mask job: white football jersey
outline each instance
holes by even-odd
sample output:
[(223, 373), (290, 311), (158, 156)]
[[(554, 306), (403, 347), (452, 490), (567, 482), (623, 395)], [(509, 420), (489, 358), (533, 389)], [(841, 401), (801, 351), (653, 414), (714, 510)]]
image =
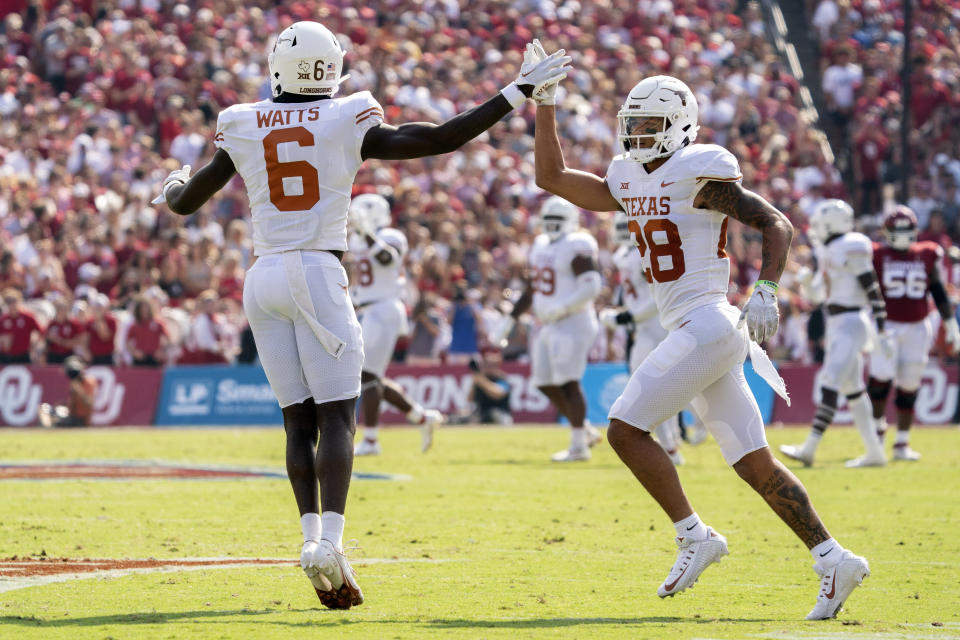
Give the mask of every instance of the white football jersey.
[(598, 246), (595, 239), (586, 232), (577, 231), (566, 235), (551, 243), (546, 234), (540, 234), (534, 240), (529, 256), (530, 278), (534, 293), (532, 304), (534, 314), (540, 316), (542, 312), (555, 309), (572, 297), (576, 287), (576, 278), (571, 265), (575, 257), (582, 255), (590, 257), (596, 261), (598, 254)]
[(407, 239), (399, 230), (391, 228), (381, 228), (376, 234), (381, 241), (397, 250), (398, 258), (386, 265), (381, 264), (374, 255), (380, 251), (376, 246), (368, 247), (366, 239), (356, 233), (350, 236), (350, 252), (353, 257), (353, 270), (354, 280), (351, 284), (351, 296), (355, 304), (359, 305), (385, 299), (399, 299), (406, 285), (403, 261), (408, 249)]
[(612, 256), (613, 262), (621, 276), (623, 291), (623, 305), (629, 312), (635, 316), (646, 310), (653, 295), (650, 285), (647, 281), (644, 272), (643, 259), (638, 248), (634, 246), (620, 246)]
[(346, 97), (298, 103), (279, 103), (269, 100), (231, 106), (219, 114), (214, 144), (229, 154), (246, 187), (252, 216), (254, 253), (258, 256), (292, 250), (347, 250), (346, 225), (353, 181), (362, 161), (360, 151), (366, 131), (383, 122), (382, 108), (369, 92), (360, 92)]
[(615, 157), (609, 166), (606, 179), (608, 188), (629, 218), (630, 227), (642, 255), (644, 270), (652, 286), (662, 326), (673, 330), (685, 315), (695, 308), (726, 301), (729, 279), (729, 260), (725, 251), (728, 216), (716, 211), (694, 208), (693, 202), (702, 187), (709, 181), (738, 181), (742, 178), (736, 158), (724, 148), (710, 144), (693, 144), (679, 150), (651, 174), (646, 171), (643, 164), (632, 160), (625, 154)]
[(872, 243), (868, 237), (858, 232), (848, 232), (836, 238), (820, 248), (816, 255), (822, 263), (817, 266), (823, 271), (827, 285), (827, 303), (853, 307), (866, 307), (870, 304), (866, 293), (856, 277), (873, 269), (872, 259), (873, 255)]

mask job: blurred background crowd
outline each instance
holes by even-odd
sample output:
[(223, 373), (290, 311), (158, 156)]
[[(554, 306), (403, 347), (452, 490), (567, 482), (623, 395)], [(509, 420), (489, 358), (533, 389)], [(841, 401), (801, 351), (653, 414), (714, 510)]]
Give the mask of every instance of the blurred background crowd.
[[(779, 359), (809, 361), (817, 351), (808, 302), (793, 292), (791, 273), (811, 260), (805, 218), (823, 197), (841, 197), (853, 202), (861, 229), (875, 235), (880, 216), (894, 205), (894, 185), (902, 178), (900, 58), (905, 37), (900, 0), (807, 0), (808, 25), (818, 41), (825, 102), (819, 123), (801, 106), (800, 86), (769, 42), (758, 3), (729, 0), (387, 0), (368, 3), (246, 0), (5, 0), (0, 31), (0, 349), (7, 361), (57, 362), (76, 351), (96, 363), (151, 364), (252, 361), (255, 356), (240, 304), (244, 271), (253, 261), (246, 197), (238, 177), (196, 215), (184, 219), (149, 203), (167, 172), (183, 163), (199, 167), (212, 155), (216, 115), (229, 105), (266, 99), (266, 57), (278, 32), (296, 20), (318, 19), (341, 37), (350, 76), (341, 93), (370, 90), (384, 107), (387, 122), (441, 121), (490, 97), (517, 75), (524, 43), (538, 36), (548, 48), (566, 47), (576, 69), (559, 90), (558, 123), (569, 164), (603, 176), (615, 149), (616, 113), (630, 88), (645, 75), (674, 74), (694, 89), (700, 104), (700, 141), (725, 145), (739, 158), (745, 183), (787, 213), (799, 232), (781, 291), (783, 330), (771, 348)], [(542, 199), (533, 177), (533, 104), (529, 103), (453, 155), (401, 163), (368, 161), (358, 175), (354, 193), (377, 192), (391, 201), (394, 224), (409, 238), (406, 299), (413, 333), (398, 345), (397, 360), (421, 365), (483, 350), (488, 326), (507, 300), (518, 294)], [(920, 0), (915, 14), (912, 98), (914, 121), (909, 204), (920, 218), (922, 237), (951, 247), (960, 237), (960, 2)], [(738, 304), (757, 277), (760, 261), (760, 234), (732, 222), (727, 247), (732, 259), (730, 299)], [(606, 288), (597, 305), (615, 304), (618, 291), (610, 213), (584, 213), (583, 225), (597, 237)], [(623, 358), (625, 335), (602, 331), (590, 358), (614, 361)], [(508, 358), (525, 358), (525, 325), (505, 352)], [(837, 167), (838, 157), (849, 161), (846, 177)]]

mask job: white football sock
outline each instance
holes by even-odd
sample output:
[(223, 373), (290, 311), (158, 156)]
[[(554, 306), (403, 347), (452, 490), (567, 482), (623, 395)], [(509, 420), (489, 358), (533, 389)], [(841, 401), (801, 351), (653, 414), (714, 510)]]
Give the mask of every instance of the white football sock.
[(379, 426), (372, 427), (364, 427), (363, 434), (364, 432), (364, 439), (368, 440), (373, 442), (378, 441), (379, 431)]
[(321, 539), (330, 541), (338, 551), (342, 551), (342, 538), (345, 521), (345, 515), (330, 511), (324, 511), (321, 516), (322, 528)]
[(679, 537), (689, 537), (699, 541), (707, 538), (707, 529), (695, 511), (693, 514), (677, 522), (673, 523)]
[(816, 563), (825, 568), (829, 568), (835, 565), (841, 560), (843, 553), (843, 549), (832, 537), (810, 549), (811, 554)]
[(579, 450), (587, 448), (587, 433), (585, 427), (571, 427), (571, 441), (570, 450)]
[(304, 541), (313, 540), (318, 542), (321, 538), (321, 516), (317, 513), (306, 513), (301, 516), (301, 525)]
[(910, 430), (901, 430), (897, 429), (896, 436), (895, 445), (905, 445), (909, 444), (910, 434)]
[(882, 456), (883, 450), (878, 437), (873, 423), (872, 410), (872, 406), (866, 393), (862, 393), (854, 399), (848, 399), (848, 404), (855, 424), (860, 434), (866, 448), (867, 455)]
[(823, 433), (811, 428), (806, 440), (802, 446), (803, 450), (811, 453), (815, 452), (822, 438)]

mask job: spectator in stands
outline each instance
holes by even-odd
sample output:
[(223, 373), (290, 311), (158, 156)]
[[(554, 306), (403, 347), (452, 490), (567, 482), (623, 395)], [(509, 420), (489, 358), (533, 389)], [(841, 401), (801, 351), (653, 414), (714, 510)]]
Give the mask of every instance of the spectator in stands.
[(169, 333), (163, 322), (155, 315), (152, 303), (142, 296), (135, 299), (134, 306), (134, 319), (127, 332), (126, 345), (134, 366), (160, 366), (166, 363), (168, 349), (170, 345)]
[(845, 132), (848, 124), (853, 116), (853, 112), (855, 101), (855, 93), (862, 81), (862, 69), (859, 64), (853, 61), (853, 49), (847, 45), (842, 45), (836, 49), (834, 56), (834, 63), (826, 69), (823, 75), (823, 89), (828, 111), (836, 127)]
[(102, 294), (98, 294), (90, 299), (91, 317), (86, 327), (87, 341), (87, 349), (89, 353), (91, 365), (113, 365), (115, 360), (115, 346), (117, 330), (117, 321), (110, 312), (108, 296)]
[(55, 316), (47, 325), (45, 336), (46, 347), (45, 352), (45, 358), (46, 364), (62, 364), (69, 356), (74, 355), (77, 350), (85, 341), (85, 327), (72, 316), (70, 303), (61, 296), (54, 301)]
[(217, 292), (207, 289), (196, 298), (196, 309), (191, 319), (188, 344), (190, 353), (189, 362), (199, 364), (224, 364), (231, 361), (233, 355), (230, 351), (230, 346), (225, 332), (224, 319), (216, 310), (218, 299)]
[(465, 281), (459, 281), (455, 286), (455, 291), (448, 317), (451, 328), (451, 340), (448, 350), (447, 362), (453, 364), (460, 364), (467, 362), (479, 352), (478, 331), (480, 320), (476, 302), (476, 291), (468, 289)]
[(444, 315), (436, 306), (436, 295), (429, 291), (422, 294), (412, 313), (412, 328), (407, 349), (407, 363), (412, 365), (431, 364), (438, 362), (437, 355), (441, 347), (444, 330)]
[(0, 317), (0, 361), (4, 364), (26, 364), (34, 361), (42, 340), (43, 329), (33, 314), (24, 307), (22, 292), (13, 288), (8, 288), (3, 291), (4, 312)]

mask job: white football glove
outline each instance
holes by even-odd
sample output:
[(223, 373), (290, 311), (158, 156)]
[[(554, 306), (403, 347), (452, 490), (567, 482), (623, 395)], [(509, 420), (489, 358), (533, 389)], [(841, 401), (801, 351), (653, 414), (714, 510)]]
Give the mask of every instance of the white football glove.
[[(533, 97), (539, 104), (553, 104), (554, 95), (556, 84), (566, 76), (570, 69), (569, 64), (572, 58), (564, 55), (566, 50), (561, 49), (548, 56), (545, 53), (538, 40), (528, 44), (524, 54), (524, 60), (520, 69), (520, 73), (515, 81), (518, 88), (533, 85)], [(549, 103), (540, 100), (550, 100)]]
[(960, 351), (960, 327), (956, 318), (951, 318), (945, 321), (944, 320), (945, 342), (951, 347), (954, 352)]
[(151, 201), (152, 204), (159, 204), (167, 202), (167, 189), (174, 185), (183, 185), (190, 179), (191, 165), (184, 165), (182, 168), (172, 171), (164, 181), (162, 185), (161, 194)]
[(348, 210), (348, 224), (357, 233), (364, 236), (375, 236), (376, 232), (366, 216), (361, 213), (358, 209), (355, 208)]
[(617, 317), (620, 313), (615, 309), (609, 308), (603, 308), (599, 314), (599, 322), (610, 329), (616, 329), (619, 325), (617, 321)]
[[(538, 106), (551, 106), (555, 105), (555, 97), (557, 88), (562, 77), (535, 88), (531, 97)], [(548, 57), (539, 39), (535, 39), (528, 44), (524, 53), (523, 64), (528, 67), (535, 65), (541, 61)]]
[(565, 305), (559, 304), (554, 306), (550, 306), (541, 310), (540, 312), (536, 314), (539, 321), (543, 324), (551, 324), (560, 320), (569, 315), (569, 311)]
[(765, 340), (771, 338), (776, 334), (779, 323), (779, 312), (775, 289), (767, 284), (757, 283), (751, 297), (744, 306), (740, 315), (737, 327), (742, 327), (746, 323), (750, 338), (759, 344)]
[(498, 325), (491, 332), (488, 337), (489, 341), (495, 346), (499, 348), (503, 348), (507, 346), (509, 336), (516, 324), (516, 320), (510, 315), (503, 315), (499, 321)]

